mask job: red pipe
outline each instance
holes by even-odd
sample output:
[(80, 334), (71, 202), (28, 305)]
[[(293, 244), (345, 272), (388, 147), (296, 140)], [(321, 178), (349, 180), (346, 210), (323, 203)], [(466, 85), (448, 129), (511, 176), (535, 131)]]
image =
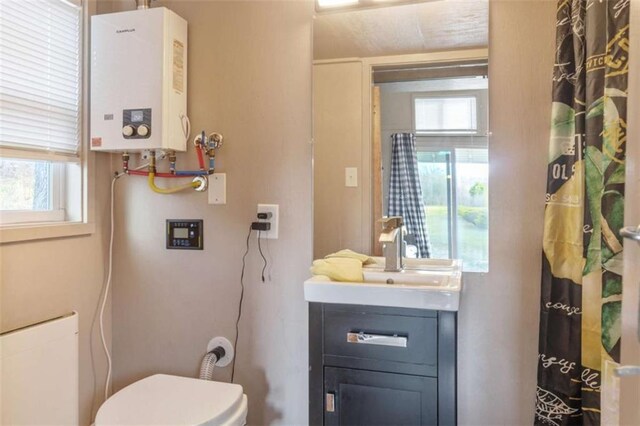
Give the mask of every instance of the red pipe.
[(128, 170), (125, 172), (131, 175), (141, 175), (148, 176), (148, 172), (141, 171), (135, 170)]
[(204, 165), (203, 149), (201, 145), (199, 143), (196, 148), (196, 150), (198, 158), (199, 165), (201, 170), (205, 170)]

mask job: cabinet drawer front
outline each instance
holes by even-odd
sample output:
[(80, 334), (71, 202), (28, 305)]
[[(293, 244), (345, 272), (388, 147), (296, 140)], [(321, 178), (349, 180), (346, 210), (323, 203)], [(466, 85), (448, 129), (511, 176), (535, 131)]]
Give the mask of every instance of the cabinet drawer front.
[(369, 369), (410, 374), (437, 375), (437, 319), (428, 317), (393, 315), (387, 315), (362, 311), (356, 312), (326, 310), (324, 321), (324, 351), (326, 364), (344, 367)]
[(399, 426), (437, 425), (437, 379), (433, 378), (367, 371), (325, 367), (324, 391), (328, 402), (324, 404), (324, 425), (356, 425)]

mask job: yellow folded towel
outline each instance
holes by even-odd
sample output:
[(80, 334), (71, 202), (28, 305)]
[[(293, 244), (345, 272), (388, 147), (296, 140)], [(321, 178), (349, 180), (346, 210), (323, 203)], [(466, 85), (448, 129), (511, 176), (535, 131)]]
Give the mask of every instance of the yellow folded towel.
[(348, 249), (345, 249), (328, 255), (323, 259), (315, 260), (310, 270), (313, 275), (318, 279), (320, 275), (324, 279), (328, 279), (336, 281), (351, 282), (359, 282), (363, 280), (363, 275), (362, 268), (363, 264), (376, 263), (373, 259), (366, 255), (358, 253)]
[(363, 265), (371, 264), (376, 262), (372, 258), (366, 255), (355, 252), (349, 249), (344, 249), (334, 253), (325, 256), (325, 259), (332, 258), (350, 258), (359, 260)]
[(314, 260), (310, 271), (314, 276), (321, 275), (328, 277), (332, 280), (336, 281), (351, 282), (363, 281), (362, 264), (361, 260), (350, 258), (343, 258), (337, 257), (335, 258), (329, 258)]

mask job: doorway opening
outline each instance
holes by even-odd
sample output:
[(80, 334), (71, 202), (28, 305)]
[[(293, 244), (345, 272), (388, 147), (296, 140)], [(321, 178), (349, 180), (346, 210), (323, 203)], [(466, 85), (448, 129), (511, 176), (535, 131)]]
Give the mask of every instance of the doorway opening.
[[(390, 180), (392, 161), (392, 135), (399, 133), (414, 134), (417, 163), (431, 256), (435, 258), (462, 258), (465, 271), (488, 272), (488, 190), (488, 157), (488, 83), (486, 62), (468, 62), (418, 66), (414, 64), (400, 67), (374, 67), (372, 75), (373, 89), (372, 95), (373, 183), (374, 217), (386, 216), (389, 210)], [(413, 253), (409, 237), (407, 257)]]

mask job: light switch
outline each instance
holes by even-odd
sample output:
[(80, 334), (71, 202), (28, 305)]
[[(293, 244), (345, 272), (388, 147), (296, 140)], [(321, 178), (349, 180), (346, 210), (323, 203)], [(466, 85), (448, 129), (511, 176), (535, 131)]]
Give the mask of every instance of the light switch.
[(208, 203), (210, 204), (226, 204), (226, 173), (215, 173), (209, 176)]
[(349, 167), (345, 168), (345, 186), (348, 187), (356, 187), (358, 186), (357, 169), (356, 167)]

